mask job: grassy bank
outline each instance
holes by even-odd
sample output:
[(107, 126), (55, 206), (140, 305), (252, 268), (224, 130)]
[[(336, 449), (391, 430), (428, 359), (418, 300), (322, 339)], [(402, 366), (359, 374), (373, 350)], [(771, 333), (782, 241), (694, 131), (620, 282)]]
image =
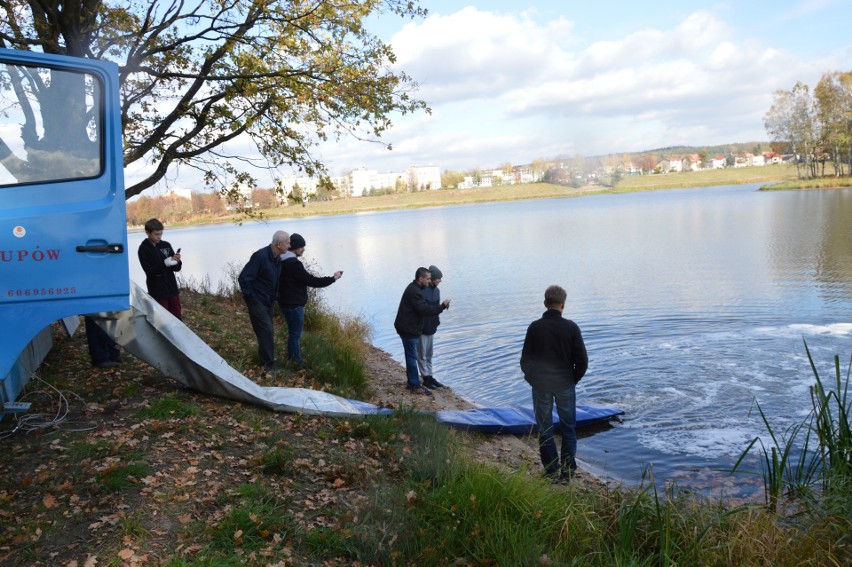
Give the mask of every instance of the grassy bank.
[[(848, 497), (832, 500), (833, 506), (798, 505), (795, 515), (783, 515), (765, 506), (735, 507), (671, 492), (658, 494), (651, 484), (634, 491), (581, 483), (554, 485), (527, 471), (509, 470), (471, 456), (479, 438), (442, 427), (430, 416), (403, 407), (392, 416), (345, 419), (275, 413), (186, 390), (140, 361), (127, 361), (115, 370), (92, 370), (81, 333), (69, 339), (56, 330), (56, 345), (32, 385), (33, 418), (27, 424), (6, 419), (2, 424), (0, 475), (0, 564), (13, 566), (162, 565), (173, 567), (259, 565), (848, 565), (852, 556), (852, 506)], [(362, 360), (365, 330), (358, 320), (340, 318), (322, 308), (309, 310), (303, 345), (311, 370), (258, 375), (254, 337), (240, 298), (185, 291), (182, 295), (187, 325), (244, 374), (264, 384), (320, 388), (367, 400), (371, 391)]]
[[(593, 194), (634, 192), (680, 188), (789, 181), (796, 179), (795, 166), (779, 165), (775, 166), (724, 169), (718, 170), (624, 177), (614, 189), (598, 185), (589, 185), (577, 188), (547, 183), (540, 183), (469, 189), (445, 189), (369, 197), (346, 198), (308, 203), (304, 206), (298, 205), (283, 206), (255, 211), (268, 219), (378, 212), (392, 210), (548, 198), (577, 197)], [(216, 217), (197, 216), (185, 223), (174, 223), (170, 226), (211, 224), (237, 221), (244, 217), (235, 214), (230, 216)]]
[(828, 189), (852, 187), (852, 177), (828, 177), (824, 178), (801, 180), (797, 179), (780, 182), (762, 186), (760, 190), (765, 191), (808, 189)]

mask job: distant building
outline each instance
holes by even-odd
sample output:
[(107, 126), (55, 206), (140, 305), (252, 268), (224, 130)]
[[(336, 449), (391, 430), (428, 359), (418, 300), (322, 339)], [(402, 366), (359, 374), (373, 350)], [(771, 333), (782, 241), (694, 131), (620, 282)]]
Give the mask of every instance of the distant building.
[(408, 188), (420, 191), (423, 190), (436, 190), (441, 188), (441, 179), (439, 167), (435, 166), (411, 166), (406, 170), (406, 174), (408, 181)]

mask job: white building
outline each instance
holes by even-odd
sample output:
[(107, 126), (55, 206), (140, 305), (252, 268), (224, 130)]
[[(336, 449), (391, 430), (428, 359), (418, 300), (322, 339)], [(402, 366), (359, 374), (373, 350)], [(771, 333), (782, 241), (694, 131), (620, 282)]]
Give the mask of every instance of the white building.
[(441, 188), (441, 180), (440, 171), (438, 166), (410, 166), (406, 171), (406, 175), (408, 182), (408, 186), (409, 190), (436, 190)]

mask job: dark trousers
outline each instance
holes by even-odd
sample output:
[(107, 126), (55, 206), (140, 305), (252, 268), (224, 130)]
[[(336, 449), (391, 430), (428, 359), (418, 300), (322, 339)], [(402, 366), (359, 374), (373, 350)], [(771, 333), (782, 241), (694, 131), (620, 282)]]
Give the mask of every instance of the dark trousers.
[(274, 328), (273, 318), (274, 310), (274, 306), (272, 302), (265, 302), (261, 300), (252, 299), (246, 301), (252, 327), (256, 335), (258, 342), (258, 352), (260, 365), (263, 367), (269, 367), (274, 363), (275, 359)]
[(182, 312), (180, 300), (179, 295), (175, 295), (175, 296), (163, 299), (155, 299), (158, 303), (172, 313), (177, 319), (182, 320)]
[(119, 362), (121, 358), (120, 348), (104, 330), (90, 317), (84, 316), (85, 332), (92, 364), (97, 365), (108, 361)]

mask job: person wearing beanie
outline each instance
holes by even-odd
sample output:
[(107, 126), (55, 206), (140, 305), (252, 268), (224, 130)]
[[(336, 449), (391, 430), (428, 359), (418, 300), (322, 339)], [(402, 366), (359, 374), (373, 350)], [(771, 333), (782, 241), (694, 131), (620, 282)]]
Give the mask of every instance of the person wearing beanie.
[(305, 308), (308, 298), (307, 287), (320, 288), (329, 286), (342, 277), (342, 271), (335, 272), (332, 276), (318, 277), (309, 273), (299, 259), (304, 253), (306, 241), (299, 233), (292, 233), (290, 237), (290, 250), (282, 255), (278, 289), (278, 302), (288, 328), (287, 353), (288, 360), (304, 368), (305, 364), (301, 356), (300, 341), (304, 325), (305, 313)]
[[(440, 323), (440, 314), (423, 316), (423, 329), (418, 342), (417, 361), (422, 383), (426, 387), (432, 389), (443, 388), (442, 384), (433, 377), (432, 363), (434, 336)], [(443, 275), (440, 269), (434, 265), (428, 267), (431, 276), (429, 284), (422, 290), (423, 299), (430, 305), (438, 306), (441, 302), (438, 286), (441, 282)]]
[(407, 387), (412, 393), (431, 396), (431, 391), (422, 385), (418, 375), (417, 353), (419, 337), (423, 334), (423, 318), (430, 315), (436, 315), (449, 308), (450, 300), (445, 300), (436, 305), (428, 304), (423, 297), (423, 291), (428, 285), (432, 275), (426, 267), (420, 267), (416, 270), (414, 281), (410, 282), (404, 291), (399, 304), (394, 326), (403, 343), (406, 369)]

